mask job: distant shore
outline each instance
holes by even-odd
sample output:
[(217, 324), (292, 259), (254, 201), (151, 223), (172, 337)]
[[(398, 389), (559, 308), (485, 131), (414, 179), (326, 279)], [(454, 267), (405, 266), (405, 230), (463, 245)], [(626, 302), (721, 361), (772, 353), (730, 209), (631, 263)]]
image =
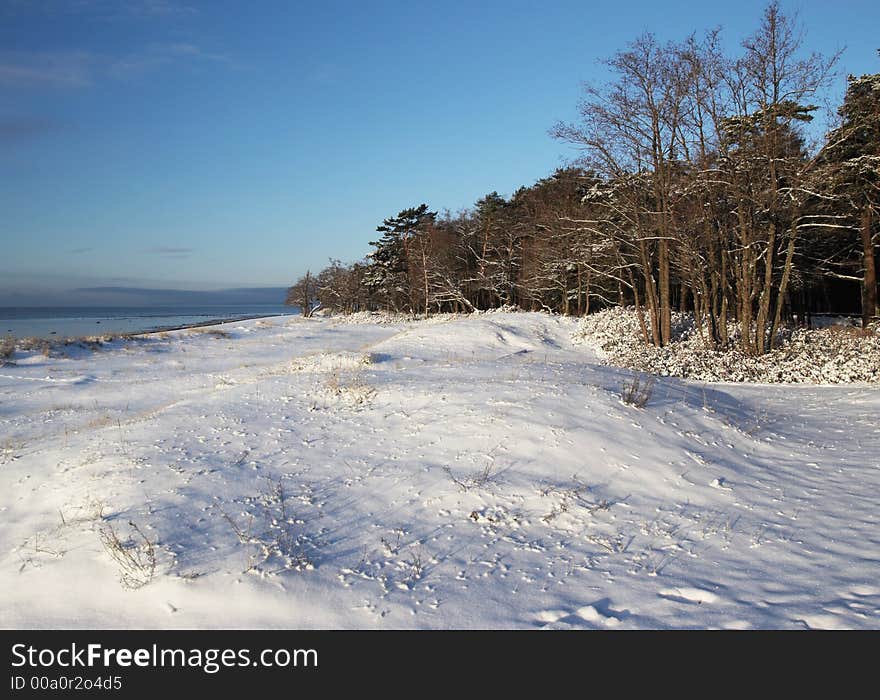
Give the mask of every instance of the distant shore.
[(258, 305), (240, 308), (230, 307), (149, 307), (61, 308), (43, 309), (13, 308), (0, 310), (0, 335), (21, 339), (42, 339), (54, 341), (87, 337), (112, 335), (129, 336), (207, 326), (250, 319), (293, 314), (299, 311), (294, 307), (280, 305)]

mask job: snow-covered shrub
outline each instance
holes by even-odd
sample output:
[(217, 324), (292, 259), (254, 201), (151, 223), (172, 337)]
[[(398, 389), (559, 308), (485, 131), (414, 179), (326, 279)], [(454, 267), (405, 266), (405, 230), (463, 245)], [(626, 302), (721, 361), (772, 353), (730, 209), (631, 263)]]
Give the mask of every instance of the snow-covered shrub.
[(352, 325), (369, 324), (390, 325), (410, 322), (414, 320), (413, 315), (402, 313), (397, 313), (386, 311), (362, 311), (349, 314), (330, 315), (330, 317), (335, 325)]
[(345, 374), (341, 372), (334, 372), (328, 378), (324, 386), (324, 397), (350, 407), (356, 407), (367, 403), (375, 396), (376, 390), (371, 386), (357, 373)]
[(19, 351), (26, 352), (37, 352), (46, 357), (50, 356), (54, 345), (48, 340), (36, 337), (25, 337), (15, 341), (15, 346)]
[(633, 406), (640, 409), (646, 406), (653, 392), (654, 384), (654, 377), (649, 377), (643, 382), (641, 376), (635, 375), (632, 379), (624, 383), (621, 390), (621, 399), (624, 404)]
[(713, 349), (706, 346), (690, 314), (673, 314), (673, 342), (662, 349), (643, 343), (637, 315), (634, 309), (614, 307), (583, 318), (573, 336), (574, 340), (591, 346), (601, 354), (607, 363), (663, 376), (673, 376), (703, 381), (778, 383), (813, 383), (832, 384), (856, 382), (880, 382), (880, 333), (876, 327), (869, 328), (783, 329), (777, 338), (778, 346), (766, 355), (756, 357), (740, 352), (737, 343), (739, 330), (731, 326), (732, 341), (726, 349)]
[(498, 314), (521, 313), (526, 313), (521, 307), (509, 304), (506, 304), (499, 307), (482, 310), (477, 309), (472, 312), (473, 315)]
[(343, 352), (325, 352), (294, 358), (288, 370), (292, 373), (311, 373), (334, 372), (353, 370), (358, 370), (371, 364), (373, 360), (370, 354), (341, 351)]
[(5, 337), (0, 343), (0, 366), (10, 363), (12, 363), (16, 347), (15, 339), (11, 337)]

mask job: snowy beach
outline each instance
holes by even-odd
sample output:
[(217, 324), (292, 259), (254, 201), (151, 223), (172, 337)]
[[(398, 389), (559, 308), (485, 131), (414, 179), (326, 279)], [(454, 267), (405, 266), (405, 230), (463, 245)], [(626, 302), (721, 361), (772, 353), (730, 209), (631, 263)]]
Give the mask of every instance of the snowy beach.
[(879, 628), (880, 611), (880, 386), (864, 384), (834, 386), (725, 384), (658, 378), (643, 409), (620, 400), (632, 372), (603, 365), (589, 345), (572, 342), (578, 321), (543, 313), (498, 313), (390, 322), (379, 317), (277, 318), (251, 320), (49, 353), (19, 352), (0, 372), (0, 624), (5, 628), (510, 628)]
[(156, 307), (110, 307), (98, 308), (76, 307), (20, 308), (0, 308), (0, 337), (17, 339), (36, 338), (56, 340), (89, 336), (116, 334), (132, 334), (156, 332), (295, 313), (295, 309), (275, 305), (247, 305)]

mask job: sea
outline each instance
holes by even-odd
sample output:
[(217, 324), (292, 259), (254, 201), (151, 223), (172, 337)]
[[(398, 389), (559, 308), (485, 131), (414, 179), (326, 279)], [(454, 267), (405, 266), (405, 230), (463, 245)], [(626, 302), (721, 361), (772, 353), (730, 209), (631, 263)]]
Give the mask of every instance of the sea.
[(50, 339), (124, 333), (142, 333), (261, 317), (296, 314), (299, 310), (294, 307), (272, 304), (250, 304), (244, 305), (121, 307), (0, 307), (0, 337), (11, 336), (16, 338), (35, 337)]

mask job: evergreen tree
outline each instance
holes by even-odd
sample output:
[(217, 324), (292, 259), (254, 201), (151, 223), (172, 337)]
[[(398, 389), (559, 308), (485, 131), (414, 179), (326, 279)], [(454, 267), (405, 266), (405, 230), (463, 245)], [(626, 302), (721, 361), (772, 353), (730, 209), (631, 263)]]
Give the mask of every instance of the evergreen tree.
[(405, 308), (412, 313), (415, 309), (412, 285), (409, 278), (410, 262), (410, 246), (413, 238), (436, 219), (436, 212), (429, 211), (428, 206), (424, 204), (403, 210), (395, 216), (386, 218), (376, 231), (383, 234), (379, 240), (369, 242), (376, 249), (370, 256), (370, 265), (364, 280), (365, 285), (389, 308), (396, 310)]
[(867, 326), (871, 319), (879, 315), (877, 261), (876, 248), (880, 237), (880, 107), (880, 74), (850, 77), (844, 102), (839, 111), (843, 123), (828, 135), (826, 143), (818, 158), (820, 165), (815, 183), (822, 193), (818, 203), (819, 212), (810, 223), (814, 226), (846, 233), (858, 230), (858, 242), (853, 246), (860, 254), (863, 325)]

